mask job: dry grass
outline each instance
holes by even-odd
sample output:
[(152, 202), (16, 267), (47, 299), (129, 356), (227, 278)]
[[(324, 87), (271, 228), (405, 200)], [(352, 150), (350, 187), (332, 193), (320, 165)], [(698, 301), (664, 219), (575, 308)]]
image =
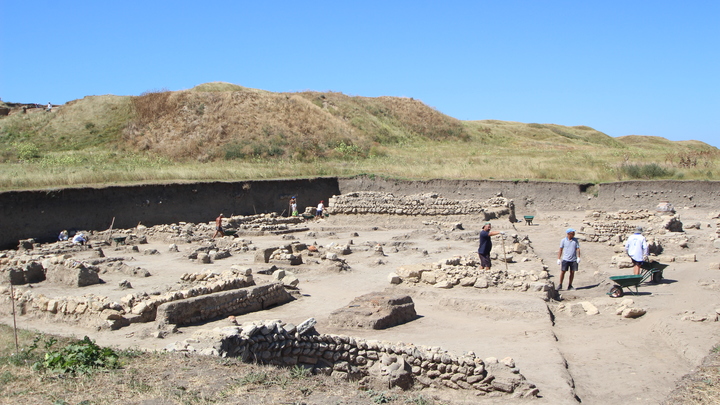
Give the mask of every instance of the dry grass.
[(684, 377), (678, 384), (676, 388), (666, 399), (663, 403), (667, 405), (675, 404), (688, 405), (699, 405), (720, 404), (720, 344), (713, 349), (708, 357), (704, 360), (703, 364), (692, 373)]
[[(19, 330), (20, 346), (24, 349), (20, 356), (16, 356), (12, 329), (0, 324), (0, 404), (79, 404), (90, 405), (151, 403), (174, 404), (285, 404), (311, 403), (316, 404), (375, 404), (380, 399), (399, 404), (438, 404), (451, 402), (432, 399), (415, 391), (402, 392), (381, 390), (377, 391), (362, 388), (356, 383), (339, 381), (326, 376), (309, 374), (299, 368), (282, 368), (243, 363), (236, 359), (157, 352), (119, 351), (122, 368), (78, 375), (59, 374), (33, 369), (32, 364), (41, 359), (46, 351), (44, 344), (51, 336), (42, 335), (35, 350), (29, 353), (27, 349), (39, 335), (30, 331)], [(68, 344), (70, 339), (57, 338), (58, 342), (48, 350), (55, 350)]]
[(657, 137), (635, 136), (613, 138), (586, 126), (568, 127), (552, 124), (529, 124), (492, 120), (461, 122), (411, 98), (377, 97), (353, 97), (334, 92), (274, 93), (215, 81), (179, 92), (151, 91), (137, 97), (96, 96), (75, 100), (48, 113), (16, 114), (0, 119), (0, 190), (146, 182), (239, 180), (323, 176), (350, 176), (361, 174), (412, 179), (445, 178), (603, 182), (630, 179), (656, 179), (660, 178), (717, 180), (719, 176), (720, 150), (697, 141), (673, 142)]

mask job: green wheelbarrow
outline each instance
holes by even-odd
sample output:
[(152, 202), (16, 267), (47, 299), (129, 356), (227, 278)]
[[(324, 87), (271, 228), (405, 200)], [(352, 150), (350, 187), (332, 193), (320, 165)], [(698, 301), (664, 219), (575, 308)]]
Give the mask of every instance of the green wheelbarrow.
[[(607, 294), (613, 297), (622, 297), (624, 293), (623, 289), (628, 288), (626, 289), (635, 296), (639, 293), (638, 286), (649, 279), (652, 279), (652, 282), (657, 283), (661, 282), (663, 269), (668, 266), (654, 263), (655, 267), (651, 267), (646, 263), (641, 270), (641, 274), (635, 275), (629, 275), (613, 276), (609, 277), (615, 284)], [(634, 293), (631, 287), (635, 287)]]

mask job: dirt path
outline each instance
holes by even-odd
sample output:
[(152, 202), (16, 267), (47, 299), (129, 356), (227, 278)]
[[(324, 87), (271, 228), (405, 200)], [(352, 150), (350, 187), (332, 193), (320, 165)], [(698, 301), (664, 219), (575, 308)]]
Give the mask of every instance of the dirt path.
[[(335, 216), (306, 224), (311, 230), (291, 235), (294, 240), (324, 246), (352, 241), (352, 254), (344, 256), (351, 268), (346, 273), (323, 269), (318, 257), (305, 257), (305, 265), (286, 267), (300, 279), (301, 298), (285, 305), (238, 317), (238, 321), (276, 319), (297, 324), (312, 316), (318, 320), (317, 331), (437, 347), (459, 354), (473, 350), (479, 357), (513, 358), (524, 377), (538, 386), (541, 397), (533, 403), (659, 403), (673, 389), (675, 382), (697, 365), (720, 338), (718, 322), (683, 320), (686, 316), (713, 313), (720, 306), (717, 281), (720, 271), (707, 269), (710, 262), (720, 262), (720, 253), (711, 247), (715, 221), (708, 221), (706, 212), (682, 212), (683, 220), (703, 222), (700, 230), (688, 230), (689, 248), (667, 246), (668, 254), (697, 253), (697, 263), (669, 263), (663, 284), (640, 286), (640, 295), (631, 297), (635, 306), (647, 309), (647, 314), (637, 319), (626, 319), (615, 314), (621, 299), (611, 299), (605, 294), (611, 285), (608, 277), (631, 272), (610, 266), (613, 245), (581, 242), (582, 262), (574, 283), (577, 291), (562, 291), (561, 299), (546, 302), (534, 294), (458, 287), (445, 289), (403, 283), (393, 287), (386, 276), (402, 264), (436, 262), (458, 255), (474, 255), (477, 248), (477, 232), (481, 224), (471, 218), (415, 218)], [(209, 268), (221, 271), (236, 263), (256, 270), (267, 266), (254, 263), (254, 252), (240, 253), (204, 266), (190, 261), (185, 256), (197, 246), (181, 245), (178, 253), (169, 252), (167, 242), (150, 239), (141, 249), (156, 248), (160, 255), (129, 254), (126, 250), (105, 249), (107, 256), (133, 257), (129, 264), (150, 270), (152, 277), (134, 278), (119, 274), (101, 275), (105, 283), (72, 290), (39, 283), (33, 291), (51, 296), (93, 293), (117, 300), (131, 292), (163, 291), (176, 284), (181, 274)], [(342, 330), (328, 326), (328, 315), (361, 294), (387, 290), (412, 296), (419, 319), (385, 330)], [(568, 226), (580, 229), (585, 213), (580, 211), (537, 212), (533, 226), (494, 221), (494, 229), (528, 236), (537, 257), (524, 265), (539, 268), (547, 264), (555, 281), (559, 275), (555, 263), (559, 242)], [(152, 325), (134, 324), (116, 331), (97, 332), (65, 324), (53, 324), (20, 317), (19, 327), (81, 337), (85, 333), (103, 345), (159, 350), (176, 340), (186, 339), (196, 330), (228, 325), (226, 319), (188, 328), (162, 339), (152, 338)], [(293, 240), (281, 235), (249, 237), (257, 248), (283, 245)], [(570, 306), (584, 301), (592, 303), (600, 311), (596, 316), (570, 312)], [(474, 403), (478, 398), (453, 393), (453, 400)], [(133, 290), (122, 290), (117, 286), (122, 279), (131, 280)], [(373, 247), (379, 243), (384, 246), (385, 257), (375, 255)], [(269, 281), (269, 276), (254, 274), (257, 284)], [(456, 222), (462, 222), (464, 230), (452, 229)], [(504, 266), (498, 260), (493, 266)]]

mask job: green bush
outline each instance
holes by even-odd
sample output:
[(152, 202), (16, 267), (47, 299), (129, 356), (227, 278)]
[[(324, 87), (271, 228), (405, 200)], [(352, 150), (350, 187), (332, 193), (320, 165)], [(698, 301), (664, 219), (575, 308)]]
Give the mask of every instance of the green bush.
[(17, 154), (19, 159), (25, 161), (29, 161), (40, 157), (40, 153), (39, 149), (35, 144), (31, 143), (21, 143), (16, 145)]
[(621, 167), (621, 172), (627, 177), (635, 179), (651, 179), (672, 177), (675, 173), (675, 171), (666, 169), (654, 163), (649, 163), (651, 164), (637, 165), (632, 164), (630, 165), (626, 164)]
[(52, 351), (45, 354), (44, 359), (41, 363), (36, 363), (37, 368), (42, 368), (59, 373), (88, 373), (96, 369), (102, 369), (106, 368), (111, 369), (119, 367), (118, 355), (112, 348), (102, 348), (85, 336), (83, 340), (73, 343), (58, 351)]

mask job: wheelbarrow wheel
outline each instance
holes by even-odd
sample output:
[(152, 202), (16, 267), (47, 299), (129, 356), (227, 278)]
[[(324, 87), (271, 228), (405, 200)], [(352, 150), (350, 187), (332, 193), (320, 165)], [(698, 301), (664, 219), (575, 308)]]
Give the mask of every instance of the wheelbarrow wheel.
[(606, 294), (613, 298), (618, 298), (623, 296), (624, 294), (623, 289), (620, 285), (615, 285), (609, 290), (610, 291)]

